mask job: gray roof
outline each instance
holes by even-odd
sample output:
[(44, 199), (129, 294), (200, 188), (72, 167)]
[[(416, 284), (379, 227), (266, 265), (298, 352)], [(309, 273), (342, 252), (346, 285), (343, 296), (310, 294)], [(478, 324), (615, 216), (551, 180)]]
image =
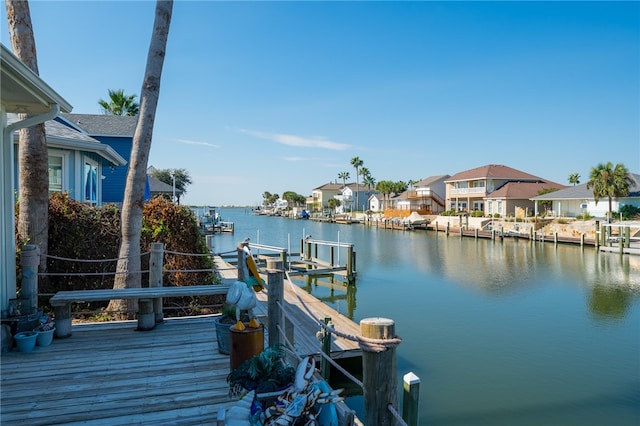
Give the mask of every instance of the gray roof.
[(123, 116), (104, 114), (83, 114), (63, 113), (59, 116), (68, 123), (92, 136), (104, 136), (127, 137), (133, 138), (137, 124), (138, 116)]
[(414, 184), (413, 183), (413, 188), (420, 187), (426, 187), (432, 184), (433, 183), (450, 178), (451, 176), (447, 174), (444, 175), (432, 176), (425, 178)]
[[(149, 182), (149, 186), (151, 193), (166, 193), (173, 194), (173, 186), (159, 180), (147, 174)], [(176, 194), (182, 194), (182, 191), (177, 188), (175, 190)]]
[[(568, 187), (564, 189), (534, 197), (530, 200), (576, 200), (593, 199), (593, 189), (586, 189), (587, 183)], [(628, 175), (631, 181), (628, 197), (640, 197), (640, 175), (638, 174), (629, 173)]]
[[(49, 120), (45, 122), (45, 130), (47, 146), (51, 148), (57, 148), (77, 150), (81, 151), (94, 152), (109, 161), (115, 165), (124, 165), (128, 162), (108, 145), (104, 144), (97, 140), (81, 132), (60, 123), (54, 120)], [(7, 114), (7, 121), (10, 124), (19, 120), (18, 114)], [(14, 133), (14, 140), (18, 138), (18, 133)]]

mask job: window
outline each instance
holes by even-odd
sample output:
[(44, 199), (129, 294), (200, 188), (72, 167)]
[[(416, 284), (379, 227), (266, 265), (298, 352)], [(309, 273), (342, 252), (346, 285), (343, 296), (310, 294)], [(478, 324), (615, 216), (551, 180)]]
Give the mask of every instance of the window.
[(84, 186), (85, 202), (89, 202), (91, 204), (97, 204), (98, 200), (98, 191), (97, 187), (98, 183), (98, 164), (85, 158), (84, 167)]
[(503, 215), (503, 204), (501, 200), (498, 200), (497, 203), (497, 213), (501, 215)]
[(49, 187), (49, 192), (63, 192), (63, 157), (58, 155), (50, 155), (48, 158)]

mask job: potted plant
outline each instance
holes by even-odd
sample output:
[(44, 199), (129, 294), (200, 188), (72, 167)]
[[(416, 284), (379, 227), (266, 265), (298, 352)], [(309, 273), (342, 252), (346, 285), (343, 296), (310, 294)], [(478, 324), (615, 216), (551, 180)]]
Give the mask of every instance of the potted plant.
[(230, 355), (230, 327), (236, 323), (236, 312), (235, 307), (227, 303), (225, 303), (222, 310), (222, 314), (214, 319), (218, 344), (219, 352), (226, 355)]

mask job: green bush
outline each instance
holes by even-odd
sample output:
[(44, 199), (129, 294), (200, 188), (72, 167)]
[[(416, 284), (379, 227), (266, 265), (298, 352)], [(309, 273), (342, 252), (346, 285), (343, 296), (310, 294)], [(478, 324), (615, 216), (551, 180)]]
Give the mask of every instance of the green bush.
[(481, 211), (474, 211), (471, 213), (471, 217), (483, 217), (484, 215), (485, 214)]
[[(99, 207), (91, 206), (71, 199), (67, 194), (55, 193), (50, 197), (47, 272), (53, 274), (39, 279), (39, 293), (49, 294), (64, 290), (101, 289), (112, 288), (121, 239), (120, 230), (121, 217), (119, 208), (112, 204)], [(141, 253), (149, 252), (153, 242), (163, 242), (165, 251), (180, 253), (201, 254), (209, 253), (205, 238), (199, 230), (194, 213), (188, 207), (176, 205), (161, 197), (157, 197), (144, 204), (141, 234)], [(165, 253), (163, 264), (164, 270), (190, 270), (213, 269), (213, 258), (205, 256), (188, 256)], [(217, 281), (215, 272), (168, 272), (163, 274), (163, 286), (192, 285), (210, 283)], [(173, 305), (188, 306), (217, 305), (221, 304), (221, 295), (189, 298), (173, 298), (168, 301)], [(149, 254), (141, 256), (141, 271), (149, 270)], [(82, 305), (91, 310), (105, 306), (107, 302)], [(104, 260), (100, 262), (77, 262), (65, 259)], [(148, 273), (142, 273), (142, 285), (146, 286), (148, 282)], [(20, 236), (16, 234), (16, 241), (24, 241)], [(73, 273), (82, 275), (63, 275)], [(190, 315), (193, 310), (186, 309)]]
[(623, 220), (639, 219), (640, 217), (640, 208), (636, 207), (632, 205), (624, 205), (619, 208), (619, 209), (618, 213), (622, 215)]

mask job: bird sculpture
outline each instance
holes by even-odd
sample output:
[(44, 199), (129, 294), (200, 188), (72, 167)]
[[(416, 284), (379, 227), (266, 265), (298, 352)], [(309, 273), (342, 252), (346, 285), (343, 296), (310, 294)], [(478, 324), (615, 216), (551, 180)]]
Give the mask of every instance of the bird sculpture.
[(257, 303), (256, 292), (260, 291), (265, 288), (263, 282), (259, 275), (257, 266), (254, 260), (248, 244), (249, 239), (246, 239), (238, 245), (238, 250), (242, 251), (241, 261), (238, 266), (238, 275), (242, 280), (235, 281), (228, 290), (226, 300), (228, 304), (235, 306), (236, 310), (236, 322), (232, 329), (237, 330), (243, 330), (246, 328), (240, 317), (241, 311), (247, 310), (250, 320), (248, 326), (252, 328), (259, 328), (260, 324), (255, 315), (253, 309)]

